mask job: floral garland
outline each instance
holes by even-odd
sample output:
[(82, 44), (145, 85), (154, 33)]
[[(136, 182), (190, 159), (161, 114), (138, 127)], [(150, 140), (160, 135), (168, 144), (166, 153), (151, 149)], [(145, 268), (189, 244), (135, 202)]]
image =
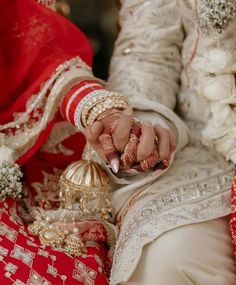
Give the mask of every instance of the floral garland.
[(9, 197), (15, 198), (19, 198), (21, 197), (22, 187), (21, 179), (23, 175), (21, 171), (19, 166), (17, 164), (4, 161), (0, 167), (0, 201), (4, 200)]
[(20, 167), (14, 161), (13, 155), (14, 151), (10, 148), (5, 145), (5, 138), (4, 134), (0, 133), (0, 201), (2, 201), (9, 197), (15, 198), (19, 198), (21, 197), (22, 187), (21, 178), (23, 177), (23, 173), (21, 171)]
[(201, 95), (208, 99), (210, 106), (211, 117), (202, 133), (202, 140), (205, 145), (215, 149), (226, 157), (226, 159), (231, 161), (236, 164), (236, 147), (235, 143), (236, 139), (236, 86), (235, 82), (236, 64), (236, 54), (235, 52), (217, 48), (210, 50), (205, 56), (199, 66), (203, 66), (203, 80), (200, 86), (200, 95)]

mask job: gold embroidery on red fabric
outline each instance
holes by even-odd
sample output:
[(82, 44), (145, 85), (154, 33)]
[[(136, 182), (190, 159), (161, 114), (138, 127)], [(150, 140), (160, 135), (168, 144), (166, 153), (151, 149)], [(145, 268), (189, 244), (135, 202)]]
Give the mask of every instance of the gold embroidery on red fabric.
[(9, 240), (14, 243), (16, 241), (18, 233), (13, 229), (9, 227), (5, 223), (1, 222), (0, 225), (0, 235), (4, 236)]
[(51, 285), (51, 282), (50, 282), (46, 279), (40, 275), (35, 270), (31, 270), (30, 273), (30, 275), (28, 280), (26, 284), (27, 285)]
[(94, 285), (95, 283), (94, 281), (97, 275), (97, 272), (91, 268), (87, 266), (83, 263), (77, 260), (75, 260), (75, 268), (73, 272), (73, 278), (79, 281), (85, 285)]
[(58, 184), (61, 173), (62, 175), (62, 170), (55, 168), (53, 168), (53, 173), (48, 173), (44, 171), (42, 171), (44, 178), (42, 183), (38, 182), (32, 183), (32, 187), (36, 190), (37, 194), (34, 198), (35, 203), (40, 206), (47, 209), (52, 208), (53, 204), (54, 203), (59, 200), (59, 184)]
[(14, 250), (12, 250), (10, 256), (16, 259), (20, 260), (25, 264), (30, 267), (32, 267), (34, 256), (35, 258), (35, 253), (32, 252), (27, 249), (25, 249), (22, 247), (18, 245), (14, 245)]

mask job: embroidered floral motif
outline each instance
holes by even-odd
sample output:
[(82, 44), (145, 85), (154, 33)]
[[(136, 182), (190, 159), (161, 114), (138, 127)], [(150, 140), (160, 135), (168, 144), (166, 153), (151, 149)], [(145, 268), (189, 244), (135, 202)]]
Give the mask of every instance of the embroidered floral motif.
[(77, 260), (75, 262), (75, 268), (73, 272), (73, 278), (81, 282), (84, 282), (84, 285), (94, 285), (95, 283), (94, 281), (97, 275), (97, 272), (91, 268), (87, 266), (83, 263)]
[(145, 244), (155, 239), (166, 230), (174, 228), (178, 225), (182, 225), (196, 222), (200, 220), (205, 220), (226, 215), (230, 212), (230, 202), (229, 204), (230, 195), (229, 191), (232, 179), (232, 171), (231, 171), (202, 179), (197, 182), (180, 186), (163, 193), (149, 193), (151, 199), (140, 207), (138, 211), (134, 208), (129, 211), (129, 216), (124, 222), (122, 226), (114, 257), (113, 267), (110, 284), (118, 284), (122, 282), (127, 273), (134, 269), (131, 265), (134, 264), (137, 257), (140, 253), (145, 239)]
[(49, 264), (48, 265), (47, 273), (51, 274), (54, 278), (55, 277), (57, 276), (57, 269), (53, 266)]
[(48, 258), (49, 256), (49, 252), (39, 248), (38, 251), (38, 255), (43, 256), (43, 257)]
[[(14, 285), (27, 285), (18, 279), (16, 279), (13, 284)], [(32, 283), (31, 285), (33, 285)]]
[(54, 153), (55, 154), (61, 153), (67, 156), (73, 155), (74, 154), (73, 150), (70, 149), (66, 147), (62, 144), (62, 142), (74, 134), (78, 132), (78, 131), (71, 123), (64, 121), (66, 122), (60, 122), (55, 124), (47, 140), (43, 145), (40, 150), (42, 152)]
[(43, 277), (34, 270), (31, 270), (30, 272), (30, 276), (26, 284), (27, 285), (51, 285), (51, 282), (50, 282)]
[(17, 211), (17, 207), (15, 202), (12, 207), (9, 210), (10, 215), (9, 217), (12, 222), (16, 224), (18, 224), (22, 226), (23, 226), (23, 222), (21, 218), (18, 214)]
[(11, 263), (7, 263), (4, 268), (4, 270), (10, 272), (11, 274), (15, 274), (18, 268), (18, 266), (17, 266), (10, 262)]
[(9, 251), (9, 250), (1, 246), (0, 247), (0, 255), (4, 256), (8, 256), (7, 255)]
[(0, 235), (2, 235), (6, 237), (8, 239), (13, 242), (15, 242), (18, 234), (17, 231), (16, 231), (13, 229), (9, 227), (5, 224), (2, 221), (0, 224)]
[[(31, 97), (31, 98), (27, 105), (26, 111), (19, 115), (15, 114), (16, 119), (6, 124), (0, 126), (0, 131), (5, 132), (6, 136), (6, 144), (9, 144), (9, 147), (15, 150), (14, 154), (16, 159), (23, 155), (27, 150), (33, 146), (39, 135), (58, 110), (59, 101), (64, 93), (61, 91), (70, 86), (72, 81), (81, 77), (92, 78), (91, 68), (86, 65), (79, 57), (75, 57), (58, 66), (54, 73), (42, 86), (42, 88), (36, 96)], [(30, 121), (35, 116), (34, 111), (37, 115), (37, 123)], [(38, 38), (38, 33), (37, 33), (33, 40)], [(45, 23), (40, 23), (41, 27)], [(44, 105), (44, 109), (40, 107)]]
[(28, 266), (31, 267), (33, 263), (33, 260), (35, 256), (35, 253), (32, 252), (27, 249), (25, 249), (22, 247), (18, 245), (15, 245), (14, 248), (15, 249), (11, 251), (11, 256), (16, 259), (20, 260)]
[(58, 201), (59, 201), (59, 184), (58, 184), (61, 173), (62, 175), (62, 170), (55, 168), (53, 170), (53, 174), (42, 171), (44, 178), (42, 183), (38, 182), (32, 183), (32, 187), (36, 190), (37, 194), (34, 198), (35, 203), (40, 205), (42, 207), (47, 209), (52, 208), (53, 205)]
[(94, 257), (99, 266), (98, 269), (99, 272), (103, 272), (103, 266), (104, 268), (103, 262), (99, 256), (95, 254)]
[(55, 7), (57, 0), (37, 0), (38, 3), (43, 5), (47, 6), (47, 7), (52, 9), (55, 10)]
[(26, 241), (27, 245), (28, 245), (32, 247), (38, 247), (38, 244), (35, 243), (30, 240), (28, 240)]

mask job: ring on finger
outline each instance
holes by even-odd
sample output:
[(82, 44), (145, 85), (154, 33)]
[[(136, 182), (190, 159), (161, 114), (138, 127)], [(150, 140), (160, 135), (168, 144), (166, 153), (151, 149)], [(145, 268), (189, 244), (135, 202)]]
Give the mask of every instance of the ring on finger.
[(159, 138), (156, 136), (154, 140), (155, 145), (159, 146), (159, 142), (160, 142)]
[(156, 148), (151, 154), (150, 156), (140, 162), (141, 168), (142, 168), (144, 172), (145, 171), (149, 170), (149, 169), (154, 167), (159, 161), (160, 163), (160, 155), (158, 150)]

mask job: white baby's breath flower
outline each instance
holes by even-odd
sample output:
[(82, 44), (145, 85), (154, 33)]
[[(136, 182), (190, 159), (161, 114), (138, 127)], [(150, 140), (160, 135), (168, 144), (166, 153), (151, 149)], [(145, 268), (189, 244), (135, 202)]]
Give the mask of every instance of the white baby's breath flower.
[(236, 114), (229, 105), (216, 103), (217, 102), (212, 102), (210, 106), (211, 114), (212, 112), (212, 117), (210, 120), (211, 125), (217, 128), (228, 128), (235, 124), (236, 124)]
[(20, 197), (22, 190), (22, 186), (21, 179), (23, 175), (21, 171), (19, 166), (17, 164), (5, 161), (4, 160), (0, 166), (0, 200), (4, 200), (9, 197), (18, 198)]
[(213, 76), (209, 76), (204, 79), (202, 86), (202, 93), (205, 97), (211, 101), (215, 101), (224, 100), (232, 96), (236, 95), (236, 91), (235, 80), (234, 76), (229, 74), (225, 75), (221, 75)]
[(235, 62), (235, 54), (229, 51), (224, 50), (222, 49), (216, 48), (214, 49), (210, 49), (206, 56), (206, 68), (208, 72), (213, 73), (223, 73), (232, 66)]

